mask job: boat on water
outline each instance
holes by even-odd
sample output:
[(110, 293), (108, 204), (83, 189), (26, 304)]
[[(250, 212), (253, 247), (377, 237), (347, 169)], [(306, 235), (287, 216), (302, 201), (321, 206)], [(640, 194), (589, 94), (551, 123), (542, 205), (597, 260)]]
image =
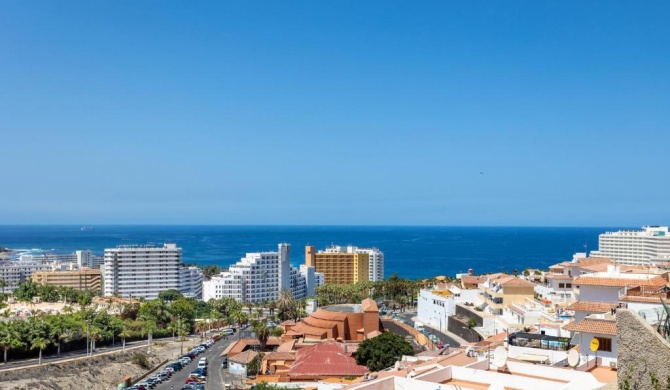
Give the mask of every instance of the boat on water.
[(94, 227), (86, 226), (80, 228), (81, 231), (90, 231), (95, 230)]

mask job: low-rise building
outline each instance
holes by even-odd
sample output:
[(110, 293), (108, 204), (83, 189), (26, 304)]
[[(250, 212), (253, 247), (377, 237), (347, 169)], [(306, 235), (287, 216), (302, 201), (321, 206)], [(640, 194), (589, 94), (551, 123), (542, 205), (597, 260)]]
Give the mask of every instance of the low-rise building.
[(527, 298), (532, 298), (534, 295), (535, 284), (521, 278), (510, 275), (502, 274), (493, 274), (491, 275), (486, 275), (486, 280), (479, 285), (483, 299), (486, 305), (486, 310), (492, 314), (501, 315), (505, 307), (514, 303), (524, 303)]

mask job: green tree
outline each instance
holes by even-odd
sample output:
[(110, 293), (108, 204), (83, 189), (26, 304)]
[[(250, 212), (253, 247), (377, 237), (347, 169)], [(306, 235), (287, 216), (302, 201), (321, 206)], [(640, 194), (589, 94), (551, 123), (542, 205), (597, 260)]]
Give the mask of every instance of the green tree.
[(7, 357), (9, 349), (17, 349), (23, 347), (25, 344), (21, 340), (21, 335), (18, 329), (16, 321), (0, 321), (0, 347), (2, 347), (4, 352), (4, 364), (8, 363), (7, 362)]
[(278, 316), (282, 322), (291, 319), (295, 319), (297, 316), (297, 304), (293, 294), (290, 289), (284, 289), (280, 291), (277, 301), (277, 310)]
[(267, 341), (271, 333), (271, 331), (264, 322), (260, 321), (254, 321), (252, 327), (260, 344), (260, 351), (264, 351), (266, 347)]
[(124, 327), (119, 334), (119, 338), (120, 336), (122, 339), (122, 350), (124, 350), (125, 352), (126, 338), (127, 338), (131, 336), (131, 334), (129, 330), (124, 326)]
[(203, 268), (203, 276), (206, 280), (210, 280), (212, 276), (218, 275), (221, 271), (220, 267), (216, 265), (208, 265)]
[(361, 342), (355, 356), (357, 364), (366, 366), (372, 371), (379, 371), (390, 367), (404, 355), (414, 355), (414, 351), (410, 344), (401, 336), (390, 332), (385, 332), (378, 336), (371, 339), (367, 339)]
[(50, 343), (48, 339), (41, 337), (36, 337), (38, 338), (33, 339), (31, 343), (31, 349), (38, 349), (39, 353), (38, 364), (41, 365), (42, 361), (42, 351), (47, 348)]
[(175, 301), (178, 299), (183, 298), (183, 294), (178, 290), (174, 289), (167, 289), (169, 290), (164, 290), (159, 293), (158, 298), (159, 299), (166, 302), (170, 302)]

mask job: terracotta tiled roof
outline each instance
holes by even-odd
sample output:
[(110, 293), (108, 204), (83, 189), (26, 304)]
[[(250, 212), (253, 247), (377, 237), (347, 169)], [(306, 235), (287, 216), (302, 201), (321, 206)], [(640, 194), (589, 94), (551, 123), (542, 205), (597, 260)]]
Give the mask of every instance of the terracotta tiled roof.
[(616, 308), (619, 304), (610, 302), (586, 301), (578, 301), (565, 308), (567, 309), (565, 310), (584, 311), (594, 313), (606, 313), (611, 311), (609, 310)]
[(296, 322), (292, 320), (287, 320), (278, 325), (283, 326), (292, 326), (296, 324)]
[(313, 346), (300, 349), (297, 353), (296, 359), (290, 370), (290, 377), (310, 377), (347, 376), (357, 376), (364, 375), (367, 371), (367, 367), (363, 366), (357, 365), (354, 359), (349, 351), (345, 352), (343, 344), (332, 341), (328, 341), (317, 344)]
[(613, 263), (610, 258), (598, 257), (587, 257), (589, 258), (584, 258), (580, 259), (578, 263), (580, 267), (587, 266), (591, 266), (597, 264), (613, 264)]
[(272, 352), (267, 354), (264, 358), (266, 360), (276, 360), (291, 361), (296, 359), (296, 357), (295, 353), (291, 352)]
[(667, 284), (667, 282), (663, 277), (657, 276), (649, 278), (645, 278), (635, 279), (619, 277), (605, 277), (589, 275), (581, 275), (574, 280), (575, 285), (586, 285), (601, 286), (614, 287), (637, 286), (663, 286)]
[(483, 283), (485, 280), (485, 276), (464, 275), (460, 277), (462, 278), (461, 279), (464, 284), (476, 284)]
[(564, 280), (569, 280), (573, 279), (572, 276), (561, 274), (547, 274), (546, 277), (547, 279)]
[(229, 359), (231, 362), (234, 362), (242, 364), (247, 364), (251, 362), (257, 355), (258, 357), (258, 352), (250, 350), (249, 350), (242, 352), (234, 356)]
[(579, 332), (610, 335), (617, 335), (616, 326), (616, 321), (600, 319), (585, 318), (577, 323), (571, 322), (562, 329), (574, 332)]
[(605, 272), (611, 264), (605, 263), (600, 263), (602, 264), (597, 264), (586, 266), (582, 266), (581, 265), (580, 270), (585, 271), (590, 273), (601, 272)]
[(660, 298), (659, 296), (631, 296), (627, 295), (620, 298), (621, 301), (630, 302), (652, 303), (660, 304), (661, 303)]
[(530, 287), (535, 285), (531, 282), (524, 279), (512, 276), (512, 277), (500, 282), (502, 286), (526, 286)]

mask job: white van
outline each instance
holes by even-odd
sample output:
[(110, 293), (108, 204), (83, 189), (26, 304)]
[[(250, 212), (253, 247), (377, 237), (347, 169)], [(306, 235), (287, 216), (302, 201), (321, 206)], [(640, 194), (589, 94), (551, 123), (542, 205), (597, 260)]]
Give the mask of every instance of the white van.
[(207, 359), (208, 358), (204, 357), (200, 359), (198, 364), (198, 368), (205, 367), (207, 366)]
[(234, 330), (232, 328), (228, 328), (223, 330), (223, 334), (229, 336), (227, 335), (232, 335), (234, 334)]

